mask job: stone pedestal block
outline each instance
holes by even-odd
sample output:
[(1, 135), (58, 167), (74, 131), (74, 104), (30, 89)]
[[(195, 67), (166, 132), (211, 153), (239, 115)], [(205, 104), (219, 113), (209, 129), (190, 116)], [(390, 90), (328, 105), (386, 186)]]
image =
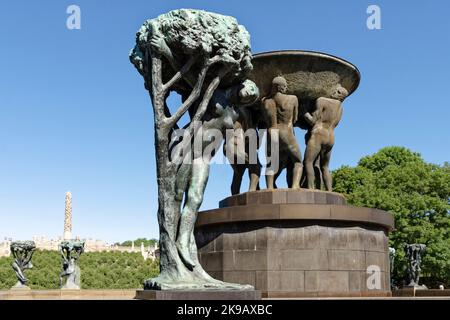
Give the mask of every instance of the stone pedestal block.
[(132, 300), (135, 296), (135, 290), (122, 289), (100, 290), (91, 289), (87, 290), (63, 290), (57, 289), (55, 290), (0, 290), (0, 300)]
[(393, 217), (388, 213), (380, 210), (347, 206), (343, 196), (335, 193), (303, 190), (275, 190), (251, 192), (227, 198), (221, 201), (219, 209), (204, 211), (199, 213), (195, 232), (200, 261), (205, 270), (218, 279), (225, 281), (253, 285), (257, 290), (261, 290), (263, 297), (345, 296), (390, 296), (390, 285), (388, 247), (388, 233), (393, 227)]
[(135, 299), (146, 300), (261, 300), (261, 291), (251, 290), (240, 291), (236, 290), (205, 290), (201, 291), (197, 290), (137, 290), (136, 293)]

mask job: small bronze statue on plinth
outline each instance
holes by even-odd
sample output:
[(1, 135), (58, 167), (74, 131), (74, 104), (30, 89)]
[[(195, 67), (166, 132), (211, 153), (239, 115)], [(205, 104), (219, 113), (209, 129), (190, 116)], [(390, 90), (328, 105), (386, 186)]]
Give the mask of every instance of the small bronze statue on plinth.
[(404, 247), (406, 258), (408, 262), (407, 269), (407, 286), (414, 287), (418, 289), (422, 288), (423, 289), (427, 289), (427, 287), (423, 285), (419, 285), (419, 281), (421, 269), (421, 255), (426, 249), (426, 244), (406, 244)]
[(389, 247), (389, 253), (390, 271), (390, 280), (391, 290), (396, 290), (398, 289), (393, 278), (394, 267), (394, 263), (396, 254), (396, 252), (395, 248), (391, 247)]
[[(62, 258), (62, 265), (63, 269), (60, 275), (60, 285), (61, 289), (68, 289), (79, 290), (81, 287), (80, 275), (81, 275), (80, 269), (78, 263), (80, 256), (84, 251), (85, 241), (62, 241), (59, 246)], [(67, 277), (66, 283), (63, 284), (64, 277)]]
[(16, 241), (11, 243), (10, 249), (12, 254), (14, 258), (14, 262), (12, 263), (12, 267), (14, 270), (19, 281), (10, 289), (30, 289), (27, 285), (28, 280), (25, 276), (24, 271), (33, 267), (31, 260), (33, 255), (36, 248), (34, 241)]

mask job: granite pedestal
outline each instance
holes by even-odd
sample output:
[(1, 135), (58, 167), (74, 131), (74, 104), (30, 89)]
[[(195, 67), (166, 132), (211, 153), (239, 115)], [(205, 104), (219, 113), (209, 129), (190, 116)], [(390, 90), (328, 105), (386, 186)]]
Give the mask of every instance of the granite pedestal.
[(130, 300), (134, 298), (136, 290), (126, 289), (121, 289), (99, 290), (93, 289), (83, 290), (85, 289), (77, 290), (62, 290), (58, 289), (52, 290), (12, 290), (0, 290), (0, 300)]
[(246, 290), (242, 291), (236, 290), (202, 290), (204, 291), (196, 290), (137, 290), (136, 293), (135, 299), (146, 300), (261, 300), (261, 291), (255, 290)]
[[(195, 232), (199, 253), (199, 258), (204, 269), (214, 277), (223, 281), (253, 285), (265, 298), (276, 297), (367, 296), (391, 296), (390, 285), (388, 243), (388, 233), (394, 226), (393, 217), (388, 213), (380, 210), (346, 205), (345, 198), (340, 194), (322, 191), (277, 189), (272, 191), (266, 190), (246, 193), (230, 197), (221, 201), (218, 209), (199, 212)], [(373, 270), (378, 270), (373, 281)]]
[(446, 297), (450, 300), (450, 289), (443, 289), (445, 290), (437, 289), (427, 289), (412, 287), (403, 287), (405, 288), (395, 290), (392, 292), (392, 296), (397, 297)]

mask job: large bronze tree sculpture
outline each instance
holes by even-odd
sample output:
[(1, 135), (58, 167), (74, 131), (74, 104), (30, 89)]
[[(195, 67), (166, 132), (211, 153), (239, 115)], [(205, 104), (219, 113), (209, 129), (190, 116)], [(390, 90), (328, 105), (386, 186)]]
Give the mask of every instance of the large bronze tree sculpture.
[[(185, 164), (174, 161), (171, 157), (171, 133), (178, 127), (177, 122), (188, 111), (192, 120), (185, 128), (192, 138), (196, 133), (196, 123), (200, 122), (221, 129), (229, 125), (230, 119), (236, 119), (228, 107), (232, 104), (232, 88), (236, 88), (240, 97), (239, 86), (246, 86), (245, 81), (248, 72), (252, 70), (249, 34), (234, 18), (198, 10), (181, 9), (172, 11), (145, 22), (136, 34), (136, 45), (130, 53), (130, 59), (144, 79), (146, 88), (150, 93), (154, 114), (155, 141), (158, 187), (158, 219), (160, 231), (160, 275), (156, 278), (145, 280), (144, 289), (205, 289), (210, 288), (251, 289), (251, 286), (225, 283), (214, 279), (205, 272), (198, 261), (196, 244), (193, 234), (193, 227), (187, 226), (181, 217), (187, 207), (189, 214), (196, 214), (203, 195), (209, 172), (209, 164), (189, 164), (187, 169)], [(182, 96), (182, 105), (171, 115), (166, 99), (173, 90)], [(229, 106), (217, 106), (216, 118), (204, 117), (209, 112), (214, 114), (214, 110), (209, 110), (214, 96), (219, 92), (223, 92), (217, 101), (229, 100)], [(189, 204), (189, 191), (195, 198), (195, 205)], [(183, 204), (180, 198), (180, 187), (186, 198)], [(188, 251), (183, 245), (182, 238), (188, 239)]]

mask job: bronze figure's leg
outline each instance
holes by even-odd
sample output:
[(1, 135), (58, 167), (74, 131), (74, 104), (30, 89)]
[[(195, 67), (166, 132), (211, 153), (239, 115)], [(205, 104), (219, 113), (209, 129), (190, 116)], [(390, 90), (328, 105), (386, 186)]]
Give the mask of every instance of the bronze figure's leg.
[[(271, 149), (271, 140), (270, 129), (267, 133), (266, 146), (266, 159), (267, 159), (265, 175), (266, 185), (266, 189), (270, 190), (274, 189), (274, 184), (276, 179), (274, 176), (278, 173), (271, 170), (267, 170), (267, 168), (271, 168), (272, 166), (271, 160), (270, 162), (268, 157), (269, 153), (271, 157), (273, 157)], [(278, 168), (278, 172), (282, 171), (280, 170), (282, 169)]]
[(259, 183), (261, 168), (261, 167), (259, 160), (257, 164), (250, 164), (248, 167), (248, 171), (250, 182), (249, 191), (255, 191), (260, 189), (259, 187)]
[(308, 141), (305, 152), (305, 158), (304, 162), (306, 173), (307, 181), (307, 185), (308, 189), (314, 189), (315, 183), (315, 179), (314, 162), (321, 150), (320, 146), (317, 142), (314, 136), (312, 136)]
[(237, 164), (239, 165), (233, 165), (233, 178), (231, 187), (231, 191), (232, 195), (239, 194), (243, 176), (246, 168), (245, 169), (245, 165), (241, 164), (242, 165)]
[(208, 178), (209, 172), (209, 163), (203, 162), (202, 158), (198, 159), (195, 159), (192, 165), (192, 174), (190, 183), (186, 197), (186, 202), (181, 214), (178, 238), (176, 244), (179, 254), (181, 258), (187, 267), (191, 268), (195, 267), (195, 263), (191, 259), (189, 250), (190, 238), (193, 232), (198, 210), (203, 200), (203, 196)]
[(301, 159), (301, 155), (299, 147), (297, 143), (292, 143), (289, 147), (291, 155), (291, 161), (293, 165), (292, 171), (290, 170), (292, 173), (292, 183), (288, 186), (294, 189), (299, 189), (300, 187), (300, 180), (302, 175), (303, 167)]
[(329, 170), (329, 164), (331, 156), (332, 148), (333, 147), (329, 147), (327, 148), (322, 150), (320, 156), (320, 162), (321, 170), (325, 187), (327, 191), (332, 191), (332, 178), (331, 174)]
[(16, 272), (16, 275), (21, 284), (24, 285), (26, 284), (27, 280), (22, 271), (20, 267), (15, 260), (12, 265), (13, 270)]

